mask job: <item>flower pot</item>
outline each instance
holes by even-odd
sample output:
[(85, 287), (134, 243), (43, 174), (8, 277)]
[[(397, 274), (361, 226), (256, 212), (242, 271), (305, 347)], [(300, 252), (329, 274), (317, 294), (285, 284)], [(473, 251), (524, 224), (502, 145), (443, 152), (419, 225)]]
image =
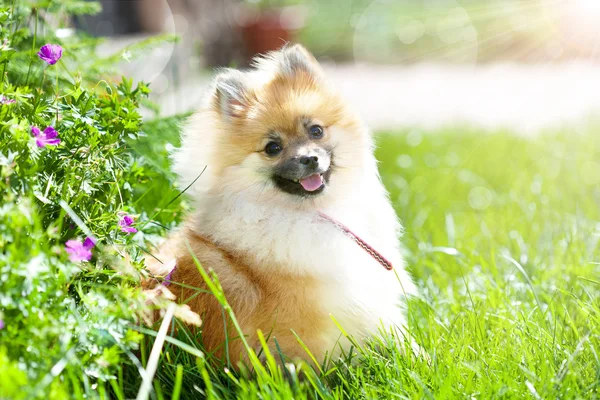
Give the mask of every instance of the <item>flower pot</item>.
[(285, 44), (293, 40), (295, 33), (303, 24), (303, 13), (298, 11), (297, 7), (289, 7), (280, 9), (252, 9), (246, 10), (240, 26), (246, 53), (248, 60), (258, 54), (263, 54), (280, 48)]

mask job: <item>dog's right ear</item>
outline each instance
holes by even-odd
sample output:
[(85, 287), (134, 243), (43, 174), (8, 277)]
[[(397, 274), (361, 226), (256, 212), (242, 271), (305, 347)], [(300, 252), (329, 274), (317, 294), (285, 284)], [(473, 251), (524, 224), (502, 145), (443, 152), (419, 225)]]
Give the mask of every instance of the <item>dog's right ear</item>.
[(232, 69), (227, 69), (222, 72), (216, 77), (215, 84), (216, 91), (215, 94), (214, 105), (224, 120), (229, 121), (242, 117), (248, 105), (246, 76), (243, 72)]

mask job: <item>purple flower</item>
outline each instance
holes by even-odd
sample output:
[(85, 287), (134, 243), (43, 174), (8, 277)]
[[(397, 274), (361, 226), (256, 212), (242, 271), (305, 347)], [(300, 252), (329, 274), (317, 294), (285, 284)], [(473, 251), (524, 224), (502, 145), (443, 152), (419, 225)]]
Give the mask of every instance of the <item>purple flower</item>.
[(0, 95), (0, 105), (7, 105), (14, 104), (16, 101), (13, 99), (9, 99), (2, 95)]
[(47, 44), (42, 46), (37, 54), (38, 54), (39, 58), (51, 65), (55, 64), (59, 61), (62, 56), (63, 49), (60, 45), (52, 44)]
[(0, 320), (0, 330), (4, 329), (5, 325), (3, 320)]
[(165, 286), (169, 286), (172, 282), (172, 278), (175, 271), (177, 267), (176, 261), (174, 259), (172, 262), (173, 267), (169, 272), (163, 279), (162, 285)]
[(69, 252), (69, 259), (73, 262), (88, 261), (91, 259), (92, 255), (91, 249), (96, 245), (93, 239), (87, 237), (83, 243), (78, 240), (70, 240), (66, 242), (65, 249), (68, 254)]
[(41, 133), (39, 128), (33, 125), (31, 131), (36, 139), (36, 143), (38, 147), (42, 148), (48, 145), (53, 146), (57, 145), (62, 141), (58, 137), (57, 131), (52, 127), (48, 127)]
[(125, 214), (121, 216), (121, 218), (118, 224), (122, 232), (131, 233), (135, 233), (139, 231), (136, 228), (132, 227), (134, 220), (130, 215)]

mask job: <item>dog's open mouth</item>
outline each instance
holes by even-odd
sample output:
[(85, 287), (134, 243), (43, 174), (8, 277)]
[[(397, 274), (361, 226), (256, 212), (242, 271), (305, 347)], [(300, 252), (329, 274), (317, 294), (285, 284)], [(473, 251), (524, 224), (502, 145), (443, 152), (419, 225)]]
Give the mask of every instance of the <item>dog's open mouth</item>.
[(279, 175), (274, 175), (273, 180), (278, 188), (288, 193), (307, 196), (320, 194), (325, 188), (329, 180), (331, 170), (330, 169), (322, 173), (317, 173), (302, 178), (292, 179), (285, 178)]

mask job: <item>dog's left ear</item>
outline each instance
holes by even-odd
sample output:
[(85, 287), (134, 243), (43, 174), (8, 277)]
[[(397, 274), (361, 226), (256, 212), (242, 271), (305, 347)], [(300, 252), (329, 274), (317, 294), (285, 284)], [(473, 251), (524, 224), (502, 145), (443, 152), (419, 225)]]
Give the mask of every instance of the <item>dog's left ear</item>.
[(297, 44), (292, 45), (288, 45), (279, 51), (278, 64), (281, 72), (286, 75), (294, 75), (301, 71), (305, 72), (315, 77), (321, 77), (323, 74), (322, 68), (312, 54), (301, 45)]

